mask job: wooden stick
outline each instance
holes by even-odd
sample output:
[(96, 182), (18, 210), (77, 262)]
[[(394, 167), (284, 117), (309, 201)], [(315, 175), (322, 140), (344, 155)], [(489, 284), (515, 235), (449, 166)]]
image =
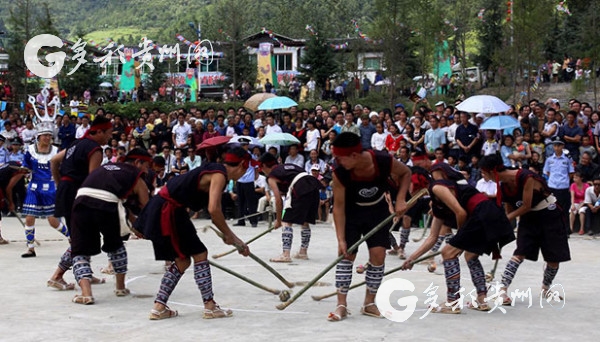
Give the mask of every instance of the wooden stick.
[[(424, 256), (413, 261), (411, 264), (415, 264), (441, 254), (441, 250), (437, 252), (429, 255)], [(323, 295), (319, 296), (314, 296), (316, 295), (311, 296), (313, 300), (318, 301), (322, 300), (323, 299), (331, 297), (337, 294), (337, 291)], [(386, 276), (390, 274), (394, 273), (400, 270), (402, 270), (402, 265), (397, 267), (389, 270), (384, 273), (383, 276)], [(363, 281), (353, 285), (348, 289), (350, 290), (354, 289), (363, 285), (366, 284), (366, 281)]]
[[(272, 220), (270, 220), (269, 227), (268, 229), (257, 235), (244, 243), (247, 245), (251, 243), (272, 231), (274, 228), (272, 224)], [(217, 259), (230, 254), (238, 250), (237, 248), (234, 248), (229, 251), (211, 256), (215, 259)]]
[[(252, 253), (248, 253), (250, 254), (248, 256), (258, 263), (266, 269), (282, 282), (285, 285), (289, 288), (294, 288), (295, 284), (285, 279), (282, 275), (261, 259)], [(207, 225), (209, 226), (204, 227), (204, 229), (210, 228), (212, 230), (222, 239), (224, 238), (223, 233), (221, 232), (211, 225)], [(238, 249), (241, 249), (241, 246), (234, 246)]]
[(282, 292), (279, 290), (273, 289), (252, 280), (236, 272), (209, 260), (210, 265), (215, 267), (248, 283), (258, 288), (276, 295), (278, 295)]
[[(328, 272), (340, 262), (344, 257), (344, 255), (340, 255), (330, 264), (298, 292), (289, 300), (276, 306), (276, 309), (283, 310), (294, 302)], [(396, 215), (395, 213), (385, 219), (365, 235), (357, 242), (347, 249), (347, 253), (349, 254), (356, 250), (360, 244), (367, 240), (390, 222)], [(427, 189), (423, 189), (407, 202), (407, 210), (414, 206), (418, 199), (427, 194)]]
[[(21, 218), (15, 211), (11, 211), (11, 212), (15, 218), (16, 217), (17, 219), (23, 227), (24, 228), (26, 228), (26, 226), (24, 222)], [(41, 243), (36, 239), (34, 239), (34, 243), (38, 246), (41, 246)]]

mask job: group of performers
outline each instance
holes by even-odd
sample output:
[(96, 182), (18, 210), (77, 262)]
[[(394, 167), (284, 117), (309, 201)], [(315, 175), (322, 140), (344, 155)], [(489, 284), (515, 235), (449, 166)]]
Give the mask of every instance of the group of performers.
[[(47, 285), (60, 290), (74, 290), (75, 284), (66, 283), (63, 276), (71, 267), (81, 292), (72, 299), (74, 303), (87, 305), (95, 303), (91, 285), (105, 281), (92, 275), (91, 256), (106, 252), (115, 273), (116, 282), (115, 295), (121, 297), (130, 294), (124, 283), (129, 261), (123, 240), (132, 231), (138, 236), (152, 241), (155, 258), (168, 262), (149, 316), (152, 321), (178, 316), (178, 312), (168, 307), (168, 300), (185, 271), (193, 264), (194, 280), (200, 291), (204, 304), (203, 317), (207, 319), (229, 317), (233, 313), (215, 303), (207, 248), (198, 236), (188, 212), (207, 208), (213, 223), (223, 235), (224, 243), (235, 246), (244, 257), (250, 254), (248, 246), (236, 236), (226, 223), (221, 207), (221, 197), (228, 180), (238, 180), (251, 166), (251, 157), (245, 148), (234, 147), (217, 156), (219, 162), (209, 162), (187, 173), (172, 179), (153, 196), (147, 175), (152, 162), (150, 155), (142, 149), (133, 149), (119, 162), (101, 165), (102, 147), (112, 135), (112, 123), (100, 115), (95, 119), (86, 135), (61, 152), (52, 147), (48, 130), (39, 129), (37, 142), (28, 149), (24, 168), (10, 165), (0, 168), (0, 185), (12, 210), (11, 186), (28, 172), (32, 174), (25, 203), (27, 250), (23, 257), (35, 256), (35, 217), (48, 217), (50, 225), (69, 238), (69, 245)], [(482, 173), (500, 183), (497, 202), (468, 185), (462, 174), (443, 163), (435, 164), (427, 174), (415, 178), (410, 169), (386, 153), (362, 149), (358, 135), (345, 131), (331, 143), (336, 165), (333, 175), (333, 215), (339, 256), (344, 256), (336, 267), (337, 307), (328, 316), (329, 321), (341, 321), (348, 316), (347, 300), (357, 251), (348, 249), (393, 212), (403, 223), (400, 246), (396, 247), (396, 253), (403, 257), (411, 222), (419, 216), (407, 212), (407, 194), (428, 186), (433, 217), (430, 236), (404, 263), (403, 269), (411, 269), (414, 261), (433, 247), (439, 248), (445, 238), (447, 242), (442, 252), (447, 288), (447, 304), (434, 308), (436, 313), (461, 313), (456, 304), (460, 296), (460, 265), (458, 257), (463, 252), (477, 292), (477, 299), (468, 307), (483, 311), (489, 310), (485, 273), (479, 258), (483, 253), (499, 257), (501, 248), (516, 239), (510, 220), (520, 217), (516, 248), (502, 275), (502, 304), (510, 305), (511, 301), (506, 292), (519, 266), (525, 259), (537, 261), (540, 248), (546, 263), (542, 284), (542, 291), (548, 291), (558, 270), (559, 263), (571, 259), (560, 208), (543, 178), (527, 170), (505, 170), (499, 156), (487, 156), (481, 160)], [(271, 262), (290, 262), (294, 223), (301, 226), (301, 248), (294, 258), (307, 259), (311, 233), (309, 225), (315, 223), (318, 208), (320, 181), (292, 164), (278, 165), (274, 156), (266, 153), (258, 160), (275, 197), (276, 217), (274, 228), (282, 228), (282, 253)], [(375, 297), (384, 275), (386, 251), (393, 247), (390, 238), (391, 222), (366, 240), (370, 264), (366, 271), (366, 291), (361, 313), (373, 317), (383, 317), (375, 303)], [(428, 200), (421, 203), (421, 210), (428, 209)], [(456, 234), (451, 238), (451, 227), (456, 228)], [(56, 218), (64, 217), (66, 226)]]

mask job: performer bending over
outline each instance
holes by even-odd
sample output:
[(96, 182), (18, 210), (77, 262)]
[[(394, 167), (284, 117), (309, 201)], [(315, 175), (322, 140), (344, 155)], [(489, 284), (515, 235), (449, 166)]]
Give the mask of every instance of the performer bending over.
[[(366, 234), (378, 224), (379, 220), (389, 216), (389, 206), (385, 199), (385, 193), (393, 188), (398, 188), (395, 209), (396, 215), (401, 218), (406, 210), (406, 196), (411, 180), (411, 173), (408, 167), (402, 164), (387, 153), (382, 153), (370, 150), (363, 151), (359, 137), (355, 133), (346, 132), (339, 135), (332, 143), (334, 155), (338, 164), (334, 172), (333, 182), (334, 200), (333, 214), (338, 244), (338, 253), (345, 256), (336, 267), (337, 307), (327, 318), (331, 321), (340, 321), (347, 317), (347, 293), (351, 283), (353, 265), (357, 251), (348, 254), (347, 248), (360, 240), (362, 235)], [(391, 223), (366, 240), (369, 251), (369, 267), (366, 272), (367, 288), (364, 303), (361, 309), (362, 314), (378, 318), (382, 317), (374, 302), (376, 294), (383, 278), (386, 249), (390, 248), (389, 234)]]
[[(447, 303), (433, 308), (432, 312), (455, 314), (462, 312), (458, 304), (461, 296), (459, 255), (465, 250), (465, 257), (477, 295), (477, 299), (469, 304), (469, 308), (481, 311), (488, 311), (492, 308), (485, 302), (487, 291), (484, 271), (479, 259), (479, 255), (494, 253), (498, 258), (500, 248), (514, 240), (514, 234), (511, 226), (502, 208), (487, 197), (468, 184), (463, 175), (444, 163), (437, 163), (430, 168), (433, 180), (430, 189), (432, 201), (432, 207), (440, 207), (433, 212), (440, 220), (455, 216), (458, 229), (456, 234), (442, 250), (442, 254), (447, 287)], [(429, 248), (423, 246), (404, 263), (404, 269), (411, 269), (413, 260)], [(432, 234), (426, 243), (432, 244)]]
[[(18, 162), (11, 162), (13, 161), (0, 165), (0, 207), (2, 207), (4, 203), (4, 200), (6, 200), (10, 212), (14, 212), (15, 206), (13, 199), (13, 189), (16, 184), (30, 171), (25, 168), (21, 168)], [(0, 233), (0, 244), (8, 244), (9, 242), (1, 237)], [(2, 215), (0, 212), (0, 222), (1, 224)]]
[(221, 197), (228, 178), (236, 180), (244, 174), (249, 166), (251, 157), (244, 148), (236, 147), (225, 154), (224, 164), (208, 163), (172, 179), (153, 197), (142, 211), (134, 226), (148, 239), (152, 240), (156, 260), (173, 261), (163, 276), (154, 304), (149, 316), (152, 321), (178, 316), (178, 312), (167, 307), (168, 299), (193, 259), (194, 279), (201, 293), (205, 309), (202, 317), (206, 319), (228, 317), (232, 315), (232, 311), (220, 308), (214, 300), (210, 266), (207, 258), (208, 254), (206, 246), (201, 242), (187, 212), (188, 208), (193, 211), (198, 211), (207, 205), (211, 220), (224, 235), (224, 243), (237, 246), (243, 256), (249, 255), (249, 249), (231, 230), (226, 223), (221, 207)]
[[(107, 253), (112, 264), (116, 275), (116, 286), (115, 295), (120, 296), (125, 296), (129, 294), (129, 289), (125, 288), (125, 278), (127, 270), (127, 253), (121, 237), (123, 232), (129, 232), (123, 201), (130, 205), (134, 203), (141, 208), (148, 202), (149, 191), (144, 178), (152, 160), (151, 154), (141, 149), (137, 148), (130, 151), (125, 158), (125, 163), (108, 163), (92, 171), (77, 192), (71, 221), (73, 268), (75, 278), (82, 291), (81, 295), (77, 295), (72, 299), (74, 303), (87, 305), (95, 303), (91, 287), (92, 277), (91, 260), (90, 256), (99, 254), (101, 250)], [(100, 246), (100, 233), (103, 238), (103, 246)]]
[[(292, 224), (302, 225), (301, 236), (301, 248), (294, 258), (308, 260), (307, 250), (309, 246), (311, 234), (309, 224), (315, 224), (320, 198), (319, 191), (321, 184), (316, 178), (306, 173), (304, 169), (294, 164), (277, 165), (277, 160), (271, 153), (265, 153), (260, 160), (262, 170), (266, 175), (275, 200), (276, 220), (274, 224), (275, 229), (283, 225), (282, 238), (283, 253), (278, 257), (270, 259), (271, 262), (291, 262), (290, 254), (293, 238)], [(286, 194), (285, 204), (282, 199), (282, 194)]]
[(512, 257), (507, 264), (501, 279), (502, 286), (501, 291), (504, 305), (510, 305), (511, 301), (506, 292), (512, 281), (520, 265), (524, 259), (537, 261), (540, 249), (546, 264), (542, 284), (542, 296), (549, 296), (548, 291), (558, 271), (559, 263), (570, 260), (570, 254), (567, 231), (562, 215), (563, 208), (557, 205), (557, 200), (551, 193), (545, 180), (538, 174), (525, 169), (513, 170), (506, 170), (499, 156), (491, 155), (483, 158), (480, 162), (482, 173), (486, 173), (489, 178), (501, 183), (501, 188), (496, 195), (507, 205), (508, 219), (511, 220), (520, 217), (517, 235), (517, 246)]

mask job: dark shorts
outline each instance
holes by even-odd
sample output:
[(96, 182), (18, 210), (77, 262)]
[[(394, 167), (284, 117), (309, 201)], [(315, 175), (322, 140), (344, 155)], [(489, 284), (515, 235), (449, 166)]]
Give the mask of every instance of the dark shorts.
[(175, 221), (174, 227), (177, 237), (176, 241), (172, 241), (171, 237), (162, 236), (161, 227), (161, 210), (165, 200), (159, 196), (154, 196), (143, 209), (135, 223), (134, 227), (144, 235), (148, 239), (152, 241), (156, 260), (162, 260), (173, 261), (177, 257), (177, 253), (174, 247), (174, 243), (176, 243), (181, 252), (188, 257), (196, 254), (200, 254), (207, 251), (206, 246), (202, 243), (197, 234), (196, 228), (190, 219), (185, 207), (177, 208), (174, 213)]
[[(96, 255), (101, 253), (101, 251), (107, 252), (114, 252), (124, 245), (120, 235), (120, 221), (116, 209), (112, 211), (99, 210), (98, 208), (93, 208), (83, 204), (76, 204), (74, 208), (70, 226), (72, 256), (83, 255)], [(102, 236), (102, 246), (101, 243), (101, 234)]]
[[(79, 186), (75, 183), (71, 181), (61, 181), (58, 186), (56, 193), (55, 211), (54, 214), (55, 217), (61, 217), (70, 218), (74, 203), (75, 199)], [(70, 220), (66, 220), (67, 225), (70, 225)]]
[(532, 211), (522, 216), (519, 222), (519, 227), (517, 235), (517, 247), (513, 254), (516, 255), (523, 255), (526, 259), (537, 262), (540, 250), (546, 262), (564, 262), (570, 260), (570, 249), (568, 243), (567, 228), (566, 230), (561, 211), (558, 207), (553, 210), (546, 209), (539, 211)]
[[(389, 207), (386, 201), (382, 201), (376, 205), (368, 207), (352, 207), (346, 210), (346, 219), (345, 236), (347, 247), (349, 248), (378, 225), (385, 219), (390, 216)], [(368, 248), (378, 247), (382, 247), (386, 249), (390, 249), (389, 231), (393, 221), (391, 220), (366, 241)], [(359, 251), (357, 249), (351, 254), (355, 254)]]
[(305, 223), (315, 224), (318, 212), (320, 200), (319, 189), (315, 189), (298, 197), (292, 195), (291, 208), (287, 208), (282, 218), (282, 222), (297, 224), (301, 225)]
[(503, 209), (499, 207), (492, 200), (487, 200), (478, 204), (468, 218), (464, 225), (458, 229), (456, 234), (448, 243), (456, 248), (480, 255), (489, 254), (496, 249), (500, 249), (507, 244), (515, 240), (513, 229)]

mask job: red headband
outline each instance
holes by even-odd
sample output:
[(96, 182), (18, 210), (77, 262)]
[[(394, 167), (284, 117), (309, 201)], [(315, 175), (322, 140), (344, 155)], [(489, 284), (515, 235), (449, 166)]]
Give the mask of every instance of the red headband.
[(152, 163), (152, 158), (148, 156), (135, 154), (133, 154), (125, 157), (127, 158), (124, 160), (140, 160), (146, 162)]
[(232, 153), (226, 153), (224, 159), (224, 163), (231, 164), (238, 164), (238, 163), (247, 161), (250, 159), (250, 155), (248, 154), (242, 157), (240, 157)]
[(358, 153), (362, 152), (363, 149), (361, 144), (357, 144), (357, 145), (349, 147), (341, 147), (333, 146), (332, 149), (333, 154), (337, 156), (348, 156), (352, 154), (353, 153)]
[(111, 122), (110, 121), (104, 123), (92, 125), (91, 126), (89, 130), (91, 131), (106, 130), (113, 128), (113, 126)]

